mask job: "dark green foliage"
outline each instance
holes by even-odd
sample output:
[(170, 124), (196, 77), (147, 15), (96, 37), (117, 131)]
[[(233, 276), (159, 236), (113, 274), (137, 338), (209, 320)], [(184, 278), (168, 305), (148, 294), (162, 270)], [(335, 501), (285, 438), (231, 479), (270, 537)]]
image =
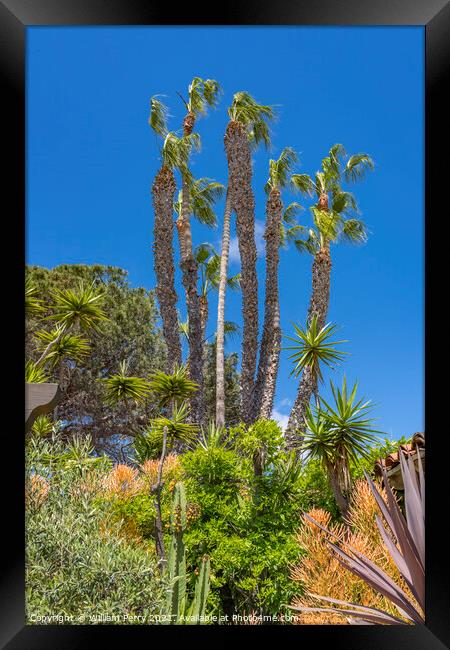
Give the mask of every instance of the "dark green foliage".
[[(127, 371), (130, 376), (146, 377), (153, 371), (164, 367), (165, 347), (158, 326), (158, 316), (153, 293), (141, 288), (130, 288), (127, 279), (127, 273), (120, 268), (97, 265), (62, 265), (50, 270), (35, 266), (27, 266), (27, 277), (36, 289), (35, 294), (44, 306), (43, 316), (51, 315), (52, 292), (59, 290), (76, 289), (81, 280), (105, 292), (102, 307), (110, 320), (99, 332), (88, 333), (91, 347), (90, 355), (80, 363), (65, 363), (63, 385), (64, 397), (58, 408), (58, 418), (65, 422), (65, 435), (90, 434), (97, 449), (106, 449), (116, 454), (121, 437), (132, 435), (135, 429), (146, 424), (151, 417), (157, 415), (155, 399), (150, 399), (141, 404), (109, 406), (102, 401), (103, 386), (96, 380), (117, 374), (121, 360), (127, 362)], [(51, 329), (51, 321), (42, 321), (39, 314), (31, 314), (27, 320), (26, 357), (36, 360), (38, 355), (33, 334), (44, 327)], [(54, 381), (59, 379), (56, 369), (50, 377)]]
[[(300, 552), (294, 538), (300, 515), (299, 486), (299, 471), (289, 465), (290, 459), (280, 449), (281, 431), (273, 421), (261, 421), (250, 427), (239, 426), (229, 432), (230, 438), (227, 445), (210, 446), (206, 449), (200, 445), (193, 451), (184, 455), (182, 461), (186, 476), (187, 499), (199, 509), (199, 516), (188, 526), (185, 537), (189, 563), (196, 567), (205, 553), (211, 558), (211, 605), (213, 613), (230, 614), (248, 612), (252, 610), (265, 614), (278, 614), (283, 603), (288, 602), (299, 587), (289, 579), (289, 563), (297, 561)], [(256, 452), (262, 452), (263, 474), (256, 477), (253, 467), (253, 458)]]

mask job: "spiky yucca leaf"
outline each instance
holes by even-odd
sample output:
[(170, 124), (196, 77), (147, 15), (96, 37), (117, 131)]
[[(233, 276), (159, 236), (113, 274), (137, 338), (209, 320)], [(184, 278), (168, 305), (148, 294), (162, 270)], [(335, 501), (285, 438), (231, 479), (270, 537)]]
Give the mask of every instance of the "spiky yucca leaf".
[(348, 341), (344, 340), (334, 341), (330, 340), (336, 329), (336, 325), (327, 324), (319, 330), (317, 324), (317, 316), (315, 313), (308, 328), (304, 329), (294, 324), (296, 335), (295, 337), (288, 336), (284, 337), (294, 342), (296, 345), (284, 347), (285, 350), (295, 350), (289, 357), (295, 364), (291, 374), (298, 377), (306, 367), (309, 367), (318, 378), (322, 380), (322, 375), (320, 367), (321, 362), (330, 367), (334, 364), (342, 360), (346, 353), (338, 350), (333, 346), (335, 346)]
[(97, 289), (94, 285), (84, 286), (81, 282), (76, 290), (70, 289), (58, 290), (54, 291), (52, 295), (54, 300), (53, 312), (48, 318), (55, 321), (66, 328), (74, 326), (78, 326), (83, 330), (90, 330), (99, 331), (101, 323), (108, 320), (107, 316), (100, 305), (103, 300), (105, 294)]
[(46, 361), (53, 367), (57, 366), (62, 359), (69, 359), (75, 361), (80, 361), (90, 352), (90, 345), (88, 340), (83, 336), (64, 331), (63, 326), (58, 326), (51, 331), (42, 330), (37, 332), (36, 336), (40, 343), (38, 346), (39, 351), (43, 352), (51, 344), (53, 344), (46, 357)]
[(189, 417), (190, 413), (188, 403), (184, 402), (176, 405), (173, 409), (171, 418), (163, 417), (152, 419), (150, 423), (150, 427), (154, 434), (162, 437), (165, 429), (167, 430), (167, 437), (170, 442), (177, 440), (187, 443), (192, 442), (199, 430), (197, 425), (186, 421)]
[(46, 372), (42, 367), (37, 365), (30, 360), (27, 360), (25, 364), (25, 382), (30, 383), (44, 383), (50, 380)]
[(198, 389), (198, 385), (187, 377), (187, 371), (185, 366), (177, 366), (172, 374), (167, 374), (161, 371), (157, 371), (151, 374), (149, 378), (149, 389), (157, 395), (161, 407), (166, 407), (173, 403), (180, 404), (191, 397), (192, 394)]
[(97, 380), (104, 385), (104, 402), (111, 405), (116, 405), (122, 401), (133, 401), (137, 403), (143, 402), (148, 397), (150, 390), (149, 381), (139, 377), (128, 376), (126, 363), (122, 362), (119, 367), (119, 372), (111, 377)]
[(43, 306), (43, 301), (37, 297), (38, 293), (37, 287), (33, 285), (29, 277), (27, 275), (25, 283), (25, 312), (27, 316), (37, 315), (41, 314), (45, 310)]

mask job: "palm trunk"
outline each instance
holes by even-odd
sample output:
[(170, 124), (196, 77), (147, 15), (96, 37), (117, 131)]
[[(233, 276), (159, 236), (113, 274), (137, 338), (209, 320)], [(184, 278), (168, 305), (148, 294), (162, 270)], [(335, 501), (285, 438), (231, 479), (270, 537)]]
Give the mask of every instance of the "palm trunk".
[[(201, 423), (204, 415), (203, 385), (203, 344), (200, 300), (197, 289), (198, 285), (198, 267), (193, 254), (192, 235), (190, 221), (190, 193), (188, 181), (186, 175), (182, 174), (181, 210), (177, 222), (177, 229), (179, 238), (181, 259), (180, 266), (182, 273), (182, 281), (185, 291), (189, 327), (188, 331), (189, 351), (189, 377), (198, 384), (198, 389), (192, 396), (190, 400), (191, 418), (194, 422)], [(192, 133), (195, 123), (195, 116), (192, 112), (185, 116), (183, 123), (183, 135), (186, 136)]]
[(167, 373), (172, 373), (175, 366), (181, 364), (181, 345), (178, 324), (178, 317), (176, 308), (177, 296), (175, 289), (175, 273), (173, 257), (173, 197), (176, 187), (172, 170), (163, 165), (155, 178), (152, 189), (154, 213), (154, 268), (157, 281), (156, 293), (160, 309), (163, 326), (163, 334), (167, 347)]
[(155, 506), (155, 539), (156, 553), (159, 559), (161, 572), (163, 572), (166, 562), (166, 557), (163, 532), (161, 501), (161, 494), (163, 485), (162, 480), (163, 467), (166, 453), (167, 433), (167, 427), (164, 427), (163, 436), (161, 456), (160, 457), (158, 467), (157, 482), (152, 486), (151, 491), (155, 498), (154, 504)]
[(270, 418), (275, 394), (280, 354), (281, 338), (278, 274), (280, 235), (280, 227), (282, 215), (282, 204), (279, 190), (272, 189), (267, 202), (265, 235), (266, 245), (266, 269), (265, 308), (263, 332), (260, 350), (258, 373), (255, 386), (253, 419), (260, 418)]
[[(308, 310), (307, 323), (310, 324), (313, 316), (317, 315), (317, 326), (319, 331), (325, 325), (329, 306), (331, 265), (330, 246), (329, 241), (324, 238), (321, 247), (315, 255), (312, 267), (312, 293)], [(303, 439), (304, 425), (304, 416), (306, 407), (310, 402), (312, 395), (317, 393), (317, 380), (313, 386), (306, 369), (301, 376), (297, 397), (290, 415), (286, 431), (287, 437), (291, 440), (296, 437), (295, 446), (300, 446)], [(319, 198), (318, 207), (323, 210), (328, 210), (328, 197), (325, 193)]]
[(231, 187), (232, 207), (236, 213), (236, 225), (241, 263), (241, 280), (243, 327), (241, 381), (242, 391), (242, 417), (244, 422), (249, 423), (252, 418), (252, 407), (258, 345), (258, 288), (256, 268), (257, 253), (256, 249), (254, 227), (254, 218), (255, 202), (251, 185), (252, 175), (251, 154), (248, 135), (242, 125), (233, 121), (228, 125), (225, 137), (225, 145), (227, 153), (229, 172), (229, 183)]
[(286, 446), (288, 450), (292, 450), (299, 451), (303, 438), (303, 433), (305, 426), (304, 419), (307, 405), (309, 404), (311, 397), (317, 390), (317, 376), (313, 373), (309, 367), (306, 366), (302, 374), (296, 399), (290, 414), (285, 433)]
[(231, 200), (231, 196), (230, 187), (228, 187), (226, 198), (223, 227), (219, 282), (218, 293), (218, 310), (217, 323), (216, 346), (216, 426), (221, 427), (225, 426), (225, 366), (224, 343), (225, 305), (230, 242)]
[(343, 518), (345, 519), (347, 515), (349, 506), (349, 500), (344, 491), (342, 487), (338, 469), (330, 465), (327, 465), (327, 472), (330, 486), (332, 490), (336, 503)]
[(209, 311), (208, 299), (206, 295), (199, 296), (200, 304), (201, 328), (201, 335), (202, 345), (204, 349), (206, 337), (206, 328), (208, 319)]

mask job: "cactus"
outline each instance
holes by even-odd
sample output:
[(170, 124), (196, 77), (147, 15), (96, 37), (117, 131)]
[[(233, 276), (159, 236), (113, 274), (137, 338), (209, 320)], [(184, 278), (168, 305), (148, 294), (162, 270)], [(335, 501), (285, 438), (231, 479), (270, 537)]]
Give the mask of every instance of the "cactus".
[(209, 558), (203, 557), (202, 564), (199, 575), (196, 582), (195, 593), (193, 601), (188, 612), (189, 619), (194, 619), (190, 622), (193, 624), (199, 624), (205, 615), (206, 605), (207, 599), (209, 592), (210, 562)]
[(174, 493), (172, 512), (170, 517), (172, 532), (172, 537), (168, 557), (168, 562), (167, 566), (169, 578), (172, 584), (172, 588), (167, 598), (167, 604), (168, 612), (177, 622), (184, 611), (185, 607), (186, 589), (186, 560), (185, 547), (183, 539), (183, 534), (186, 524), (186, 498), (184, 485), (181, 483), (177, 483)]
[(205, 616), (206, 605), (209, 589), (210, 565), (209, 558), (204, 558), (196, 583), (193, 601), (188, 605), (186, 595), (186, 551), (183, 538), (183, 533), (186, 527), (186, 495), (184, 485), (180, 482), (175, 485), (172, 512), (170, 518), (172, 534), (168, 557), (167, 568), (168, 575), (171, 585), (171, 589), (167, 596), (166, 607), (166, 613), (172, 624), (199, 624), (201, 617)]

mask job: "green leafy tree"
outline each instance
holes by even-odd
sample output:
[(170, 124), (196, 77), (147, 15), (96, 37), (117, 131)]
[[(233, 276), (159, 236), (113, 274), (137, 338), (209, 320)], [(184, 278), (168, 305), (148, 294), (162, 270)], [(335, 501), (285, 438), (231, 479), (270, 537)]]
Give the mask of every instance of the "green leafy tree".
[[(26, 357), (31, 364), (39, 358), (42, 343), (36, 335), (44, 329), (52, 333), (54, 320), (48, 318), (53, 312), (52, 294), (58, 290), (76, 289), (81, 281), (87, 286), (93, 285), (104, 294), (102, 308), (109, 320), (107, 327), (103, 327), (101, 332), (89, 331), (88, 335), (70, 331), (89, 340), (90, 352), (78, 360), (64, 360), (64, 389), (62, 399), (58, 406), (58, 418), (63, 422), (64, 434), (69, 438), (75, 435), (90, 435), (97, 450), (106, 450), (116, 458), (120, 458), (122, 444), (128, 444), (136, 432), (158, 414), (157, 402), (151, 394), (147, 400), (128, 408), (124, 402), (116, 405), (107, 404), (103, 399), (104, 387), (97, 379), (109, 377), (117, 373), (119, 361), (127, 361), (128, 375), (147, 378), (151, 372), (165, 366), (165, 345), (158, 326), (158, 314), (155, 303), (154, 292), (129, 286), (126, 272), (121, 269), (99, 265), (62, 265), (50, 270), (36, 265), (27, 267), (27, 275), (35, 286), (44, 311), (36, 315), (27, 315)], [(59, 381), (58, 367), (53, 364), (54, 357), (50, 357), (44, 368), (45, 381)]]

